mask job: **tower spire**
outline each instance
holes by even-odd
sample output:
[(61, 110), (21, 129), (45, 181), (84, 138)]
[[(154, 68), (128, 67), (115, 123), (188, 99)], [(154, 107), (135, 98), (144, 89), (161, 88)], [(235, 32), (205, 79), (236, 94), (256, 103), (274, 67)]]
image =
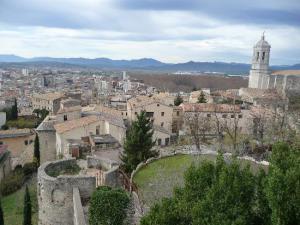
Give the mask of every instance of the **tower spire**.
[(263, 31), (262, 36), (262, 40), (265, 40), (265, 31)]

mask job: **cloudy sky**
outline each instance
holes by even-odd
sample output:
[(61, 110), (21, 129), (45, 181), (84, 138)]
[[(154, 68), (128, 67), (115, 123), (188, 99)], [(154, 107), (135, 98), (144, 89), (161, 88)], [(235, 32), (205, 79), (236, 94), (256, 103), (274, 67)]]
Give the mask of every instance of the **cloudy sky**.
[(205, 61), (250, 62), (252, 47), (260, 37), (263, 31), (266, 31), (266, 39), (271, 45), (271, 64), (291, 64), (300, 63), (300, 0), (0, 0), (0, 54), (14, 54), (26, 57), (42, 56), (61, 57), (85, 57), (89, 58), (102, 57), (108, 57), (114, 59), (128, 59), (150, 57), (166, 62)]

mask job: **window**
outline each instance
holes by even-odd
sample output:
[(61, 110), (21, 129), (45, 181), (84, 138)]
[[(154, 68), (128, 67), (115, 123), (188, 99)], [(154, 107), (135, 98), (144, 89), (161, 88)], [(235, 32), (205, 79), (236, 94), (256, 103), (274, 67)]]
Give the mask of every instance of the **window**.
[(125, 114), (127, 117), (127, 112)]
[(121, 115), (123, 115), (123, 112), (121, 112)]
[(211, 116), (211, 114), (207, 114), (207, 117), (210, 118)]
[(137, 112), (135, 112), (135, 115), (137, 115)]
[(177, 116), (179, 116), (179, 111), (177, 111)]
[(165, 126), (164, 125), (164, 122), (161, 122), (161, 127)]
[(33, 143), (33, 140), (31, 140), (30, 139), (29, 144)]
[(259, 59), (259, 52), (257, 52), (256, 61), (260, 60)]
[(242, 117), (241, 113), (239, 116), (238, 114), (238, 118), (242, 118)]
[(149, 117), (153, 117), (154, 116), (154, 112), (146, 112), (146, 116)]
[(169, 138), (165, 138), (165, 144), (166, 146), (169, 145)]
[(262, 57), (263, 62), (265, 58), (265, 52), (263, 52)]
[(0, 141), (0, 145), (3, 145), (3, 141)]
[(161, 116), (163, 117), (164, 116), (164, 112), (161, 112)]
[(25, 140), (24, 143), (26, 145), (28, 145), (28, 140)]
[(67, 115), (64, 115), (64, 121), (67, 121)]
[(99, 135), (100, 133), (100, 126), (97, 126), (96, 129), (96, 135)]
[(227, 118), (227, 114), (223, 114), (222, 117), (223, 118)]
[(161, 141), (163, 140), (159, 139), (157, 141), (158, 146), (159, 145), (161, 145)]
[(235, 115), (233, 114), (232, 113), (231, 118), (235, 118)]
[(161, 104), (157, 104), (157, 107), (161, 106), (159, 105)]

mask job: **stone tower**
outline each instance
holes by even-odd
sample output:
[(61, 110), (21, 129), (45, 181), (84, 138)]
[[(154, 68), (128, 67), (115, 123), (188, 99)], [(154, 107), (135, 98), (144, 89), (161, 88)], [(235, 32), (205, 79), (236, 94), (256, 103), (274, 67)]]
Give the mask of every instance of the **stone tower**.
[(271, 46), (269, 44), (265, 39), (264, 32), (261, 38), (254, 47), (253, 50), (252, 64), (249, 77), (249, 83), (248, 87), (251, 88), (267, 89), (268, 88), (269, 78), (270, 77), (269, 64), (270, 50)]

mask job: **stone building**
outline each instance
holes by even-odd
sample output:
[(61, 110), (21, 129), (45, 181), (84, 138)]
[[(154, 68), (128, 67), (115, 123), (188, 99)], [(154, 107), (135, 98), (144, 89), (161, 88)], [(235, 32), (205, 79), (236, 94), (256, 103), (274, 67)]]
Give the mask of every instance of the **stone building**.
[(267, 89), (270, 75), (269, 66), (270, 50), (271, 46), (269, 44), (265, 39), (264, 33), (261, 38), (256, 44), (253, 49), (252, 64), (249, 77), (249, 88), (252, 88)]
[[(184, 103), (178, 106), (182, 108), (184, 121), (181, 131), (182, 130), (184, 134), (190, 134), (191, 130), (189, 124), (195, 122), (199, 121), (199, 125), (203, 126), (207, 126), (206, 135), (216, 135), (218, 131), (216, 125), (216, 121), (218, 120), (220, 124), (220, 130), (222, 133), (222, 126), (226, 125), (230, 126), (236, 121), (239, 128), (239, 132), (245, 133), (249, 132), (248, 128), (249, 124), (249, 110), (243, 110), (240, 105), (221, 104), (209, 103)], [(198, 120), (194, 120), (194, 116), (198, 118)]]
[(45, 109), (52, 113), (56, 113), (60, 108), (60, 102), (65, 95), (63, 93), (59, 92), (52, 92), (54, 93), (38, 94), (33, 94), (32, 99), (31, 97), (32, 105), (33, 109)]
[(42, 164), (38, 170), (38, 175), (37, 194), (39, 209), (39, 225), (86, 225), (88, 220), (86, 207), (91, 196), (97, 186), (105, 185), (108, 186), (116, 187), (120, 186), (118, 169), (119, 167), (117, 163), (113, 161), (101, 158), (88, 156), (86, 161), (76, 161), (75, 159), (59, 160)]
[(8, 150), (10, 151), (12, 160), (12, 168), (15, 168), (15, 166), (20, 165), (24, 165), (25, 163), (32, 162), (33, 158), (33, 154), (34, 144), (35, 135), (34, 131), (26, 128), (26, 129), (5, 130), (1, 130), (0, 133), (0, 146), (2, 145), (6, 145)]
[(257, 42), (253, 49), (252, 64), (249, 77), (249, 83), (248, 88), (267, 89), (275, 89), (281, 94), (285, 96), (296, 95), (300, 95), (300, 70), (290, 70), (272, 71), (269, 69), (270, 51), (271, 46), (269, 44), (265, 39), (265, 35), (262, 35), (261, 40)]
[(111, 115), (102, 114), (94, 113), (90, 113), (90, 114), (75, 120), (68, 121), (54, 125), (56, 133), (56, 147), (57, 155), (69, 156), (70, 154), (68, 146), (68, 139), (80, 139), (83, 137), (87, 137), (93, 134), (98, 135), (110, 134), (114, 138), (121, 144), (122, 144), (125, 137), (126, 131), (123, 121)]
[(127, 117), (129, 122), (136, 120), (137, 116), (142, 111), (146, 111), (146, 115), (150, 118), (153, 124), (154, 133), (153, 138), (159, 141), (156, 143), (159, 145), (169, 145), (173, 134), (172, 132), (174, 107), (172, 105), (168, 105), (162, 100), (158, 98), (145, 96), (138, 96), (127, 101)]

